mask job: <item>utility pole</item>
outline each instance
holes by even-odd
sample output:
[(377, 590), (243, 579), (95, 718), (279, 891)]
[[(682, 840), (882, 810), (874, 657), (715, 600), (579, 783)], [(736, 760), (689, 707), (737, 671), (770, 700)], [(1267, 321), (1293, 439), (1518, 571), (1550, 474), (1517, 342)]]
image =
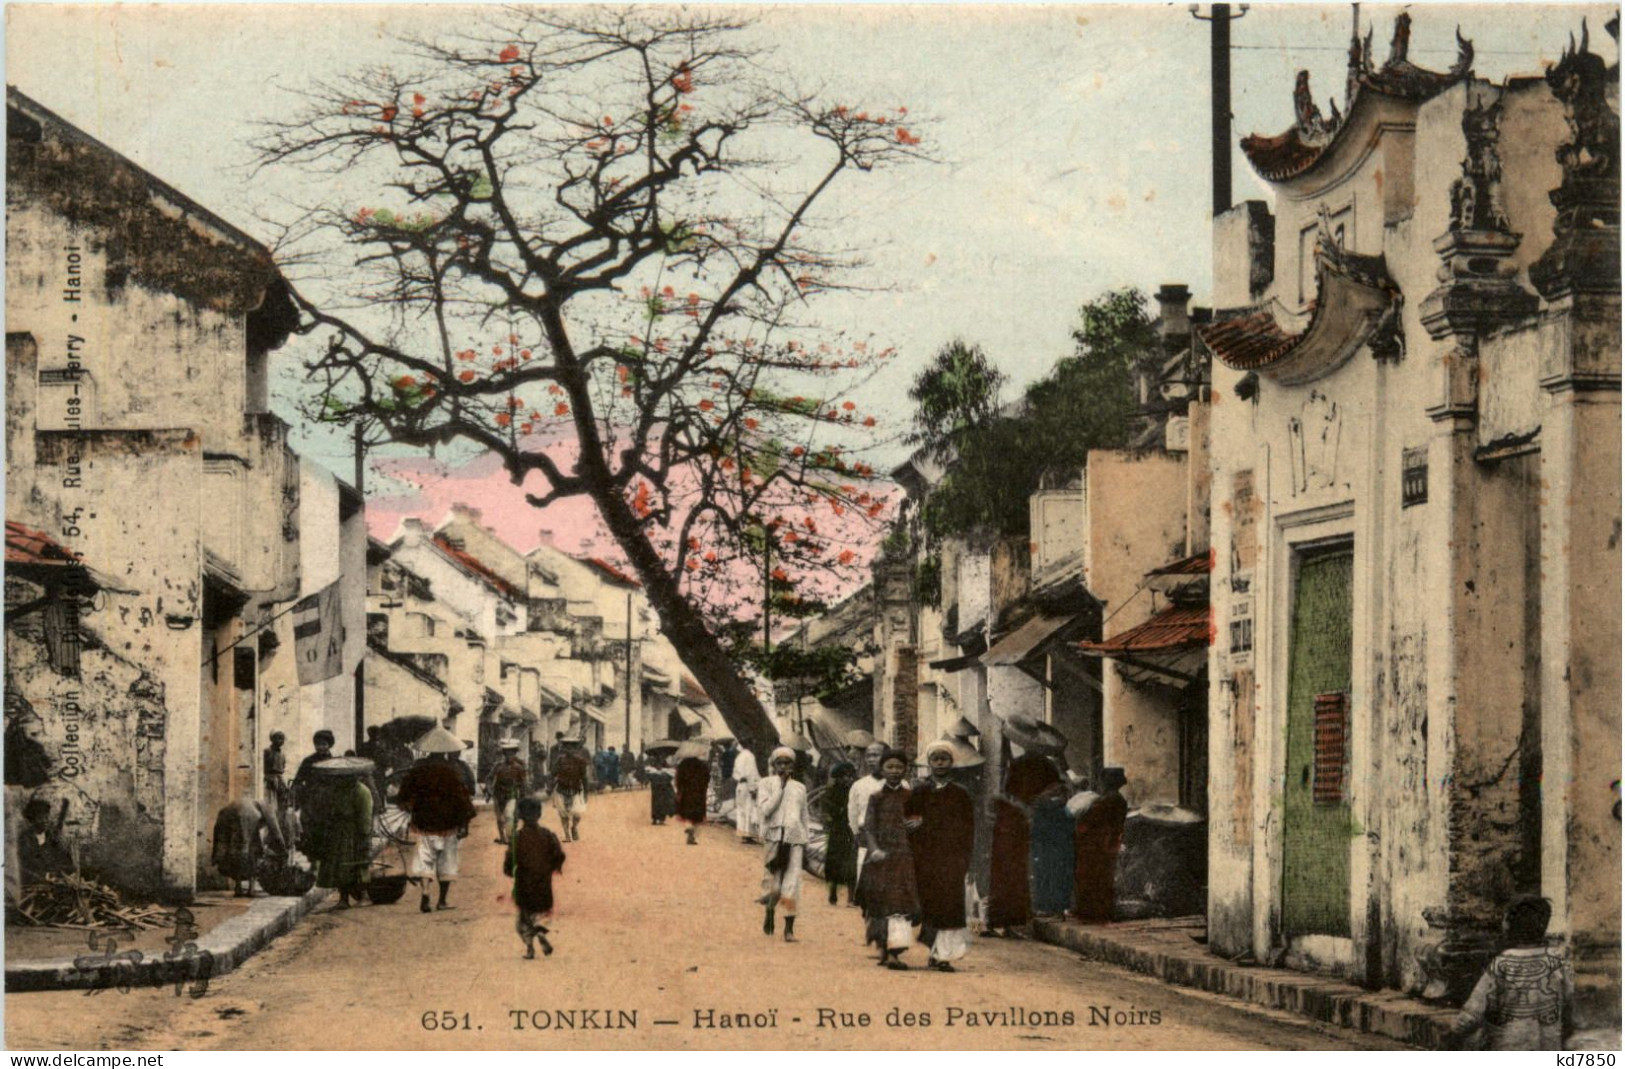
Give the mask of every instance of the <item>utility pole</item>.
[[(358, 753), (365, 740), (365, 671), (366, 655), (364, 647), (353, 676), (354, 746)], [(364, 440), (365, 424), (361, 417), (357, 416), (354, 429), (354, 483), (356, 491), (361, 500), (363, 532), (366, 526), (365, 512), (366, 508), (364, 477), (365, 444)]]
[(625, 660), (625, 739), (624, 748), (630, 751), (631, 745), (632, 694), (633, 687), (632, 670), (632, 607), (632, 591), (628, 589), (626, 595), (625, 637), (626, 641)]
[(1211, 131), (1213, 216), (1217, 217), (1232, 206), (1231, 151), (1230, 23), (1245, 16), (1249, 8), (1248, 4), (1239, 4), (1239, 12), (1232, 16), (1229, 3), (1213, 3), (1207, 16), (1201, 15), (1199, 5), (1193, 3), (1189, 8), (1191, 15), (1199, 21), (1209, 22), (1211, 26), (1210, 56), (1211, 60)]

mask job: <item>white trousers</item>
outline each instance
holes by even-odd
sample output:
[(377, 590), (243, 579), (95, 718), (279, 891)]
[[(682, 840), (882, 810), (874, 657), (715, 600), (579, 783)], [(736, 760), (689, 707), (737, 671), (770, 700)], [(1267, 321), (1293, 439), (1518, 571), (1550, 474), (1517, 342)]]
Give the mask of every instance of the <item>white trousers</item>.
[(797, 844), (790, 847), (789, 864), (780, 872), (771, 871), (766, 866), (777, 854), (781, 844), (777, 842), (764, 843), (764, 854), (763, 891), (769, 908), (776, 908), (785, 916), (796, 915), (802, 877), (804, 846)]

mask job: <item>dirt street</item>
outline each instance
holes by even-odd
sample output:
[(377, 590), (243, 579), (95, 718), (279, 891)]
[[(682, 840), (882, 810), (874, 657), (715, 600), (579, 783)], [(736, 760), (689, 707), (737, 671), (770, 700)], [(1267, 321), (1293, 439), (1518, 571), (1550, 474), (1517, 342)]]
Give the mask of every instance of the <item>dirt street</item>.
[[(824, 884), (809, 876), (795, 945), (761, 934), (758, 851), (739, 845), (728, 828), (702, 828), (699, 847), (685, 847), (680, 826), (650, 826), (646, 791), (593, 797), (580, 842), (567, 845), (550, 957), (523, 961), (489, 812), (482, 812), (463, 848), (463, 876), (452, 888), (454, 911), (420, 914), (413, 889), (399, 904), (334, 912), (330, 902), (195, 1001), (166, 989), (20, 994), (5, 1001), (6, 1046), (18, 1049), (375, 1049), (734, 1048), (1302, 1049), (1403, 1049), (1393, 1043), (1256, 1011), (1086, 961), (1063, 949), (1021, 941), (979, 939), (957, 974), (879, 969), (864, 946), (857, 910), (826, 904)], [(925, 952), (917, 946), (906, 958), (922, 966)]]

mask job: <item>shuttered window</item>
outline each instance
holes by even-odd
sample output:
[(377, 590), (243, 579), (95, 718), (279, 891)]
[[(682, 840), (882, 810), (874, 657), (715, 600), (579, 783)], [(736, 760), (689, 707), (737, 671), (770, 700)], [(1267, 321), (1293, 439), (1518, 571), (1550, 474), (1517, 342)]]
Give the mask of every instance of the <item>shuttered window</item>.
[(1340, 692), (1316, 694), (1314, 701), (1314, 749), (1313, 800), (1316, 805), (1341, 805), (1347, 801), (1346, 784), (1348, 745), (1347, 694)]

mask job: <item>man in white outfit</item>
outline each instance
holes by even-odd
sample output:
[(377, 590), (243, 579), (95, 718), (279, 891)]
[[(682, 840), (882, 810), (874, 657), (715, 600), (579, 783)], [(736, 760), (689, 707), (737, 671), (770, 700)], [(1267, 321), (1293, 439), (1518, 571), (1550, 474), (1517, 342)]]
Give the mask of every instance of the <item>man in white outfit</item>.
[(761, 795), (760, 820), (764, 851), (763, 897), (759, 900), (766, 908), (763, 931), (770, 936), (775, 932), (775, 909), (782, 911), (785, 942), (797, 942), (794, 933), (805, 848), (809, 841), (811, 820), (805, 786), (791, 777), (797, 755), (787, 747), (780, 747), (772, 752), (769, 776), (760, 781)]
[(865, 750), (865, 774), (852, 784), (848, 797), (848, 822), (858, 840), (857, 866), (854, 875), (854, 889), (861, 877), (863, 863), (867, 853), (861, 832), (863, 827), (869, 801), (873, 794), (883, 786), (884, 782), (880, 769), (881, 759), (887, 749), (883, 743), (875, 742)]
[(758, 842), (758, 811), (757, 796), (760, 777), (755, 758), (751, 751), (741, 748), (736, 755), (733, 768), (733, 778), (736, 784), (735, 797), (735, 818), (737, 835), (748, 844)]

